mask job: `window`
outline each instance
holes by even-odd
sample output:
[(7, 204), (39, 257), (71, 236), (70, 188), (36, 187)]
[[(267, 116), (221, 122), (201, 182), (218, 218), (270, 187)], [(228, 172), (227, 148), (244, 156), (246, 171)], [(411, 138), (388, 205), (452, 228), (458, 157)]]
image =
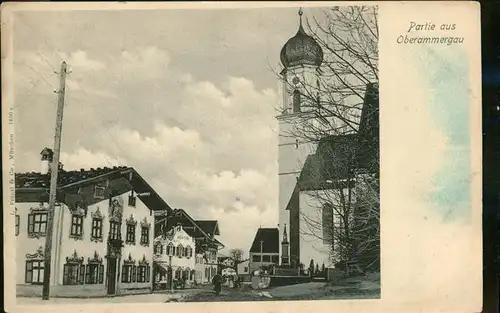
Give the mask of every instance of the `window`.
[(70, 237), (75, 238), (81, 238), (83, 235), (83, 217), (84, 216), (72, 214), (72, 219), (70, 233)]
[(150, 266), (147, 264), (142, 264), (137, 267), (137, 282), (149, 282), (150, 280)]
[(265, 262), (270, 262), (271, 260), (270, 255), (263, 255), (262, 257), (262, 261)]
[(120, 233), (121, 224), (118, 222), (111, 221), (110, 224), (109, 239), (121, 239), (121, 231)]
[(175, 249), (172, 243), (169, 243), (167, 246), (166, 250), (166, 254), (170, 256), (173, 256), (174, 255), (174, 251)]
[(43, 212), (45, 213), (32, 213), (28, 215), (28, 236), (31, 237), (36, 236), (45, 235), (46, 231), (47, 223), (47, 213)]
[(323, 205), (322, 210), (322, 230), (323, 244), (327, 245), (332, 244), (333, 240), (334, 226), (334, 220), (333, 209), (331, 205), (327, 203)]
[(37, 284), (43, 284), (44, 268), (44, 261), (42, 260), (28, 260), (27, 262), (26, 260), (25, 281), (26, 283)]
[(20, 217), (19, 215), (15, 215), (15, 235), (18, 236), (19, 234), (20, 221)]
[(155, 254), (160, 255), (163, 253), (163, 245), (159, 242), (155, 244)]
[(141, 226), (141, 233), (140, 244), (143, 245), (149, 245), (149, 227)]
[(104, 266), (103, 264), (95, 263), (90, 263), (86, 265), (86, 278), (85, 283), (88, 284), (103, 284), (104, 279)]
[(191, 258), (193, 253), (193, 251), (191, 247), (189, 246), (188, 245), (185, 249), (185, 255), (187, 258)]
[(95, 186), (94, 189), (94, 197), (96, 198), (100, 198), (104, 199), (105, 197), (105, 187)]
[(278, 255), (273, 255), (271, 258), (272, 263), (273, 263), (277, 264), (279, 261)]
[(136, 280), (136, 274), (137, 266), (136, 266), (132, 264), (124, 264), (122, 268), (122, 283), (128, 283), (135, 282)]
[(92, 220), (92, 224), (91, 239), (98, 240), (102, 241), (102, 219), (98, 218), (93, 218)]
[(135, 244), (135, 237), (136, 225), (132, 224), (127, 224), (127, 230), (126, 239), (126, 243), (131, 244)]
[(253, 255), (252, 258), (252, 262), (260, 262), (261, 260), (261, 256), (259, 255)]
[(133, 195), (129, 195), (128, 200), (128, 205), (132, 207), (136, 207), (136, 197)]
[(184, 256), (184, 250), (182, 245), (180, 243), (177, 247), (176, 254), (178, 258), (179, 256), (179, 258)]
[(84, 265), (80, 263), (72, 262), (68, 262), (64, 264), (63, 273), (63, 285), (73, 285), (84, 284), (85, 270), (85, 265)]
[(248, 267), (244, 267), (244, 271), (245, 273), (248, 272), (249, 268), (248, 270)]
[(301, 110), (300, 106), (301, 98), (301, 94), (299, 90), (294, 90), (293, 95), (293, 112), (300, 112)]

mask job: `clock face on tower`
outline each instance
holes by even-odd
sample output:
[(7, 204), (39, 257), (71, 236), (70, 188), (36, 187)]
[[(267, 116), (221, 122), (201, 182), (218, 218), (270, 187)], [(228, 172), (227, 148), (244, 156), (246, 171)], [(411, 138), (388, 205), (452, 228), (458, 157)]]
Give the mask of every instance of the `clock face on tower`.
[(295, 76), (292, 80), (292, 82), (295, 86), (296, 85), (300, 82), (300, 79), (299, 78)]

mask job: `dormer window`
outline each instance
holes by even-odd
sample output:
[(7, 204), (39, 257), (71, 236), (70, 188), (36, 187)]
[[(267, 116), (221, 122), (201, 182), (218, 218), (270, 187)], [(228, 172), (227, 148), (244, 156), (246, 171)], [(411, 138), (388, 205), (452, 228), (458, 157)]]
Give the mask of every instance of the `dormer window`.
[(132, 193), (129, 195), (128, 200), (128, 206), (132, 207), (136, 207), (136, 198), (132, 190)]
[(105, 197), (105, 187), (97, 186), (95, 186), (94, 189), (94, 196), (95, 198), (104, 199)]

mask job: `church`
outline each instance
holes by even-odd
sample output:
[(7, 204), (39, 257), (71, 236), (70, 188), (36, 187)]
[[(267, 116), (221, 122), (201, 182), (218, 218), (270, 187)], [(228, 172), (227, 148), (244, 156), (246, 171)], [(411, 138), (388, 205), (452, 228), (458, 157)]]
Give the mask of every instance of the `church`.
[[(334, 233), (343, 231), (355, 224), (357, 213), (353, 211), (347, 216), (338, 216), (333, 208), (340, 199), (332, 194), (354, 197), (350, 190), (356, 189), (363, 175), (375, 175), (378, 180), (379, 166), (379, 155), (378, 84), (374, 83), (367, 84), (356, 131), (330, 132), (331, 124), (338, 125), (339, 121), (322, 111), (320, 85), (323, 78), (322, 65), (325, 61), (322, 47), (313, 37), (307, 34), (302, 26), (302, 9), (299, 13), (300, 22), (297, 33), (285, 43), (279, 56), (283, 67), (281, 75), (283, 97), (282, 101), (281, 114), (276, 117), (279, 125), (279, 174), (279, 241), (280, 267), (308, 267), (312, 259), (316, 265), (332, 268), (340, 261), (339, 252), (342, 247), (337, 240), (342, 236)], [(303, 135), (306, 127), (323, 131), (322, 135), (315, 140)], [(378, 219), (374, 219), (372, 223), (379, 223)], [(377, 200), (379, 193), (377, 189)]]

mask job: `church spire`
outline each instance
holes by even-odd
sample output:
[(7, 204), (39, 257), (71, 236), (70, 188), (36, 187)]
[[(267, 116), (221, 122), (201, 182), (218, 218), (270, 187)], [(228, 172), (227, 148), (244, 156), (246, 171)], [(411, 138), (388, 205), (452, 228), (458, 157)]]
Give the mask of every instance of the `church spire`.
[(302, 33), (305, 34), (305, 32), (303, 28), (302, 19), (303, 12), (302, 7), (300, 7), (298, 12), (299, 18), (299, 28), (298, 33)]
[(288, 243), (288, 239), (286, 227), (286, 223), (284, 223), (283, 239), (282, 243)]

